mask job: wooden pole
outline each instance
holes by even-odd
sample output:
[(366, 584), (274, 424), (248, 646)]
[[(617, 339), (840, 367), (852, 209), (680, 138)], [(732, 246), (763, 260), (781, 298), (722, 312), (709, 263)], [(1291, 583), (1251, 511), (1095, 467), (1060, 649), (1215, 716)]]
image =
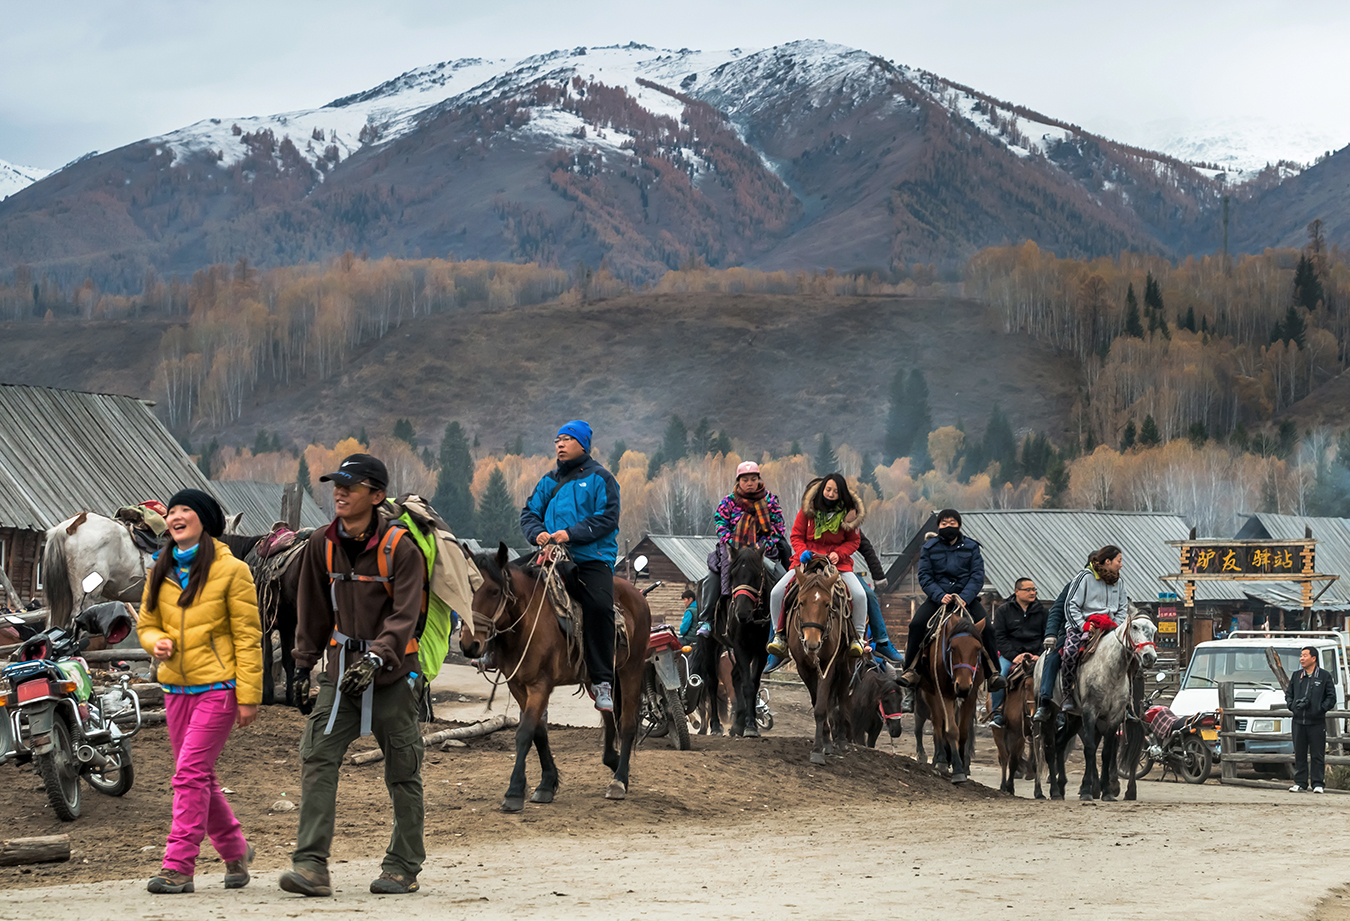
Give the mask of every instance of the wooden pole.
[(2, 585), (9, 600), (9, 604), (17, 610), (22, 610), (23, 606), (23, 602), (2, 567), (0, 567), (0, 585)]
[(1236, 732), (1236, 718), (1231, 711), (1235, 708), (1235, 689), (1232, 681), (1221, 681), (1218, 685), (1219, 704), (1222, 712), (1220, 741), (1221, 745), (1221, 783), (1233, 783), (1236, 779), (1236, 764), (1223, 756), (1236, 754), (1236, 742), (1230, 733)]
[(301, 521), (302, 490), (298, 483), (293, 482), (285, 485), (282, 498), (281, 520), (286, 523), (288, 528), (294, 531), (299, 529)]
[(0, 848), (0, 866), (13, 866), (36, 863), (64, 862), (69, 860), (71, 851), (70, 836), (65, 834), (51, 836), (16, 838), (4, 841)]

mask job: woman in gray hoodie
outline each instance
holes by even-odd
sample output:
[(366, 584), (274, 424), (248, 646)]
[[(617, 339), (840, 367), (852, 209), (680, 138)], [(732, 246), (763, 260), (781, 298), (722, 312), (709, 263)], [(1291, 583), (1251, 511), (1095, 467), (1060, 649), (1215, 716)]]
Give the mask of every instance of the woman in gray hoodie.
[(1064, 700), (1066, 712), (1077, 712), (1074, 687), (1080, 649), (1086, 638), (1085, 624), (1091, 615), (1104, 614), (1118, 625), (1128, 617), (1128, 599), (1120, 574), (1123, 563), (1123, 552), (1115, 545), (1107, 545), (1091, 555), (1085, 568), (1076, 575), (1068, 587), (1064, 609), (1065, 638), (1061, 653)]

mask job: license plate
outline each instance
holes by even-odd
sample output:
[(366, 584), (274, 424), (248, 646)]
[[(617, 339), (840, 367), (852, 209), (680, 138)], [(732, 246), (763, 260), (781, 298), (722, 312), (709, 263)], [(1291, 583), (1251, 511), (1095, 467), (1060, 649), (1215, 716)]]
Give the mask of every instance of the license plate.
[(1177, 625), (1175, 621), (1160, 621), (1158, 625), (1158, 633), (1169, 634), (1175, 634), (1177, 631)]
[(1201, 729), (1201, 736), (1204, 741), (1212, 742), (1217, 741), (1218, 735), (1217, 730), (1209, 729)]

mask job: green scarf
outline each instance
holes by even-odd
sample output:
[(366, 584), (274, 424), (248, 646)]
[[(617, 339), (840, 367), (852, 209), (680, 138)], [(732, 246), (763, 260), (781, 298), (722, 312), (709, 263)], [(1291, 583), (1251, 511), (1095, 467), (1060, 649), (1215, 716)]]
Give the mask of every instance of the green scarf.
[(814, 535), (817, 539), (827, 533), (839, 531), (848, 511), (841, 505), (833, 511), (816, 511), (814, 518)]

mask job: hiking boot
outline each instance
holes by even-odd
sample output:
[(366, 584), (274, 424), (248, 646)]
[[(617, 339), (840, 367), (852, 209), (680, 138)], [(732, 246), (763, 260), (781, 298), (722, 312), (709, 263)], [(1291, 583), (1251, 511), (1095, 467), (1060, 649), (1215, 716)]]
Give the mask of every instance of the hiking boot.
[(902, 695), (902, 705), (901, 709), (902, 713), (913, 713), (915, 709), (915, 691), (911, 688), (904, 688)]
[(1007, 722), (1003, 712), (996, 712), (990, 719), (988, 724), (991, 729), (1007, 729)]
[(154, 877), (148, 881), (147, 890), (152, 893), (159, 894), (171, 894), (190, 893), (194, 892), (194, 878), (164, 866)]
[(988, 679), (987, 688), (990, 692), (995, 692), (1005, 690), (1007, 686), (1006, 678), (1000, 674), (995, 674)]
[(295, 867), (281, 874), (279, 881), (280, 888), (285, 891), (311, 897), (327, 897), (332, 895), (332, 889), (327, 869), (313, 869)]
[(875, 645), (874, 650), (875, 654), (891, 662), (897, 663), (902, 661), (903, 657), (890, 641), (885, 641)]
[(787, 644), (785, 632), (778, 630), (766, 648), (769, 654), (783, 658), (787, 656), (789, 651)]
[(608, 682), (601, 682), (593, 686), (593, 690), (595, 702), (594, 706), (597, 711), (613, 712), (614, 708), (612, 692), (612, 685)]
[(376, 894), (405, 894), (418, 891), (419, 885), (415, 877), (407, 877), (385, 870), (380, 877), (372, 881), (370, 885), (370, 892)]
[(1065, 701), (1065, 702), (1061, 709), (1061, 714), (1076, 716), (1081, 715), (1081, 710), (1075, 701)]
[(1042, 698), (1039, 702), (1038, 706), (1032, 717), (1032, 722), (1043, 723), (1050, 721), (1054, 716), (1052, 701)]
[(855, 639), (850, 644), (848, 648), (848, 655), (853, 658), (860, 658), (863, 654), (863, 648), (862, 643)]
[(251, 845), (247, 845), (246, 853), (242, 858), (226, 862), (225, 867), (224, 888), (229, 889), (237, 889), (245, 887), (249, 882), (251, 878), (249, 871), (249, 867), (255, 856), (255, 848)]
[(920, 682), (920, 676), (916, 669), (910, 668), (901, 673), (896, 680), (902, 687), (911, 688), (918, 686)]

